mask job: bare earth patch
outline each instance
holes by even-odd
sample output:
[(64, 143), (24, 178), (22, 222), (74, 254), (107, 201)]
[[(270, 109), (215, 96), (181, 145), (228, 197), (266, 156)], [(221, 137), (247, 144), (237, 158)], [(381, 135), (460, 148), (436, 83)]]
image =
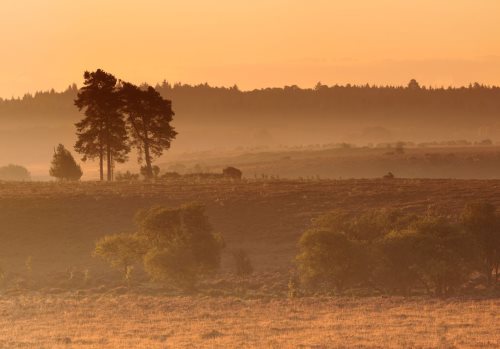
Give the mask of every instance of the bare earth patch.
[(239, 348), (332, 348), (345, 347), (368, 348), (489, 348), (500, 347), (499, 317), (500, 300), (444, 300), (417, 298), (308, 298), (288, 300), (276, 299), (242, 300), (235, 298), (145, 296), (128, 294), (124, 295), (80, 295), (67, 293), (58, 295), (29, 294), (12, 297), (0, 297), (0, 348)]

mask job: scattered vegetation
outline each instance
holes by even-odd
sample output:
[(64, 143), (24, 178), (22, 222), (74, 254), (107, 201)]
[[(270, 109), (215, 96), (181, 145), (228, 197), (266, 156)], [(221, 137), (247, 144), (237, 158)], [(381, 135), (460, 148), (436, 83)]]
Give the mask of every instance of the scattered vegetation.
[(127, 171), (123, 173), (119, 172), (117, 172), (115, 176), (115, 180), (120, 181), (135, 181), (139, 180), (140, 176), (139, 174), (135, 174), (130, 172), (131, 171)]

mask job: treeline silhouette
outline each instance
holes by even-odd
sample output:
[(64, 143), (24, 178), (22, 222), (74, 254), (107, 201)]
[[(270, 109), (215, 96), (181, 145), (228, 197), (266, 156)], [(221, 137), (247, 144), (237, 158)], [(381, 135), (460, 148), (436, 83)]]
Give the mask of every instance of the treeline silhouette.
[[(212, 121), (220, 120), (243, 121), (245, 115), (252, 115), (252, 121), (272, 115), (277, 119), (286, 120), (297, 118), (320, 116), (323, 120), (336, 119), (346, 116), (355, 116), (360, 120), (373, 120), (382, 118), (388, 121), (424, 121), (439, 122), (444, 120), (435, 120), (436, 115), (446, 117), (446, 121), (471, 121), (472, 116), (474, 122), (495, 120), (500, 112), (500, 87), (483, 85), (476, 83), (462, 87), (432, 87), (420, 86), (414, 79), (406, 86), (340, 85), (329, 86), (319, 83), (313, 88), (301, 88), (297, 86), (286, 86), (282, 88), (267, 88), (243, 91), (236, 86), (230, 87), (214, 87), (207, 84), (191, 85), (178, 83), (172, 84), (165, 81), (154, 88), (165, 98), (175, 101), (175, 108), (181, 121), (196, 121), (210, 116)], [(0, 100), (0, 117), (4, 120), (18, 120), (18, 116), (28, 119), (45, 121), (78, 116), (72, 105), (78, 90), (76, 85), (72, 85), (63, 92), (50, 91), (27, 94), (21, 98)]]

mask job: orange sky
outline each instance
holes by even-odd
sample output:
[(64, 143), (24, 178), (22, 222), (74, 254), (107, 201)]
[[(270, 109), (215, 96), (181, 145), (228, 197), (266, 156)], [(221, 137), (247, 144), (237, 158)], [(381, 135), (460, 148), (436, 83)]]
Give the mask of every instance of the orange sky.
[(59, 90), (74, 82), (81, 84), (83, 70), (100, 67), (126, 80), (153, 83), (164, 79), (189, 83), (208, 82), (215, 85), (238, 85), (244, 89), (291, 84), (312, 86), (318, 81), (328, 84), (343, 83), (402, 84), (414, 77), (425, 84), (442, 85), (459, 85), (474, 81), (500, 85), (500, 1), (496, 0), (254, 0), (135, 0), (2, 0), (0, 11), (0, 98), (53, 87)]

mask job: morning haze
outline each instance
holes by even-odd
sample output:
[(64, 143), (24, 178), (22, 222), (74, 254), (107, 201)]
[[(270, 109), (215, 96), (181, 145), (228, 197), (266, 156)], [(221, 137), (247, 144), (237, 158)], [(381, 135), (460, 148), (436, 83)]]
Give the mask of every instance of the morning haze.
[(231, 86), (236, 83), (243, 89), (248, 89), (296, 84), (303, 87), (311, 87), (320, 80), (328, 84), (342, 83), (371, 84), (404, 84), (412, 77), (427, 85), (462, 85), (477, 81), (488, 84), (499, 84), (500, 26), (497, 16), (500, 11), (500, 4), (493, 0), (397, 1), (393, 0), (311, 1), (305, 6), (304, 1), (286, 0), (241, 2), (224, 0), (215, 2), (197, 1), (169, 2), (148, 0), (138, 7), (136, 1), (25, 1), (3, 3), (0, 15), (1, 45), (5, 48), (2, 53), (0, 97), (21, 96), (25, 93), (54, 88), (59, 91), (72, 82), (79, 82), (81, 70), (105, 68), (130, 81), (155, 83), (164, 79), (189, 83), (208, 82), (215, 85)]
[(0, 20), (0, 194), (0, 348), (489, 348), (500, 347), (497, 316), (500, 308), (500, 32), (498, 1), (400, 1), (390, 0), (322, 1), (271, 0), (243, 1), (45, 1), (26, 0), (1, 4)]

